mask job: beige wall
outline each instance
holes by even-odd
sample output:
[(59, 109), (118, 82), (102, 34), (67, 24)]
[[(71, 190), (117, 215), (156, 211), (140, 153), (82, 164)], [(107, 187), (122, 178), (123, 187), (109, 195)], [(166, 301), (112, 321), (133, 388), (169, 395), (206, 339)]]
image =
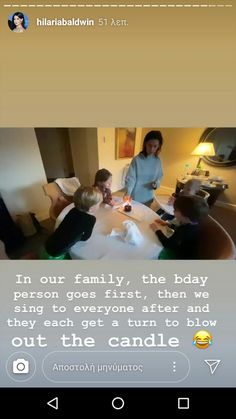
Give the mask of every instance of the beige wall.
[(71, 148), (73, 163), (75, 172), (75, 176), (77, 176), (81, 184), (86, 185), (92, 185), (94, 181), (95, 174), (98, 169), (98, 156), (97, 133), (97, 128), (70, 128), (69, 133)]
[(2, 128), (0, 131), (0, 192), (9, 211), (13, 217), (17, 214), (30, 211), (35, 212), (39, 219), (48, 218), (49, 199), (45, 197), (42, 187), (43, 184), (47, 183), (46, 177), (37, 141), (34, 130), (29, 128), (25, 129), (8, 129)]
[[(98, 128), (98, 151), (99, 169), (104, 168), (108, 170), (113, 174), (112, 191), (114, 192), (123, 188), (122, 179), (124, 167), (131, 162), (131, 158), (116, 159), (116, 149), (115, 132), (115, 128)], [(140, 145), (142, 130), (141, 128), (137, 128), (136, 135), (135, 154), (137, 154)]]
[(70, 149), (70, 144), (69, 140), (68, 129), (64, 128), (36, 128), (35, 130), (43, 162), (43, 163), (47, 178), (55, 178), (68, 177), (73, 171), (73, 166)]
[[(147, 132), (153, 129), (158, 129), (162, 132), (164, 143), (160, 156), (163, 166), (164, 176), (161, 184), (160, 193), (164, 192), (168, 193), (168, 189), (174, 189), (176, 184), (176, 178), (183, 174), (187, 163), (191, 172), (196, 166), (199, 158), (195, 156), (191, 156), (191, 153), (197, 144), (205, 128), (145, 128), (142, 132), (142, 140)], [(225, 182), (229, 184), (229, 189), (220, 195), (219, 200), (224, 203), (234, 205), (236, 204), (236, 195), (235, 180), (236, 170), (235, 166), (222, 168), (215, 167), (202, 162), (201, 165), (203, 169), (209, 170), (211, 176), (219, 176), (223, 178)]]

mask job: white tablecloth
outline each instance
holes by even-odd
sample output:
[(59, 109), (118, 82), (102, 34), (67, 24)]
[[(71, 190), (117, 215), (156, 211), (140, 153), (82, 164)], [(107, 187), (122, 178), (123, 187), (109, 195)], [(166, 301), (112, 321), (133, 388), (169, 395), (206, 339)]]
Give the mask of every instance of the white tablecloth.
[[(86, 242), (77, 242), (70, 250), (71, 259), (112, 259), (156, 259), (163, 248), (157, 237), (150, 227), (150, 223), (158, 218), (157, 214), (149, 208), (142, 204), (132, 201), (132, 212), (129, 214), (140, 219), (140, 221), (137, 221), (128, 216), (125, 212), (121, 212), (107, 205), (102, 204), (96, 214), (96, 223), (91, 236)], [(124, 242), (120, 237), (109, 237), (112, 229), (116, 228), (123, 229), (122, 223), (126, 220), (131, 220), (136, 224), (144, 239), (141, 245), (137, 246)], [(74, 204), (70, 204), (59, 215), (56, 222), (56, 228), (66, 215), (74, 206)]]

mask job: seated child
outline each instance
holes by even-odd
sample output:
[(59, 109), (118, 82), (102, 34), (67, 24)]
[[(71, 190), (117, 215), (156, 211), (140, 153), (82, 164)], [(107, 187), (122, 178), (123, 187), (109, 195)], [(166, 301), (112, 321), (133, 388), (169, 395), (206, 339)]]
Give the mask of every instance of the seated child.
[[(199, 192), (201, 186), (201, 182), (199, 180), (195, 179), (189, 179), (184, 185), (182, 189), (183, 190), (177, 190), (173, 193), (169, 199), (168, 204), (169, 205), (173, 205), (175, 201), (175, 199), (179, 196), (188, 196), (197, 195)], [(174, 219), (174, 216), (167, 213), (164, 210), (160, 209), (156, 213), (164, 220), (170, 220)]]
[(107, 204), (114, 207), (114, 203), (112, 197), (111, 189), (112, 179), (112, 175), (108, 170), (103, 168), (103, 169), (98, 170), (95, 176), (94, 187), (97, 187), (101, 192), (103, 196), (103, 203)]
[[(199, 244), (200, 237), (199, 236), (199, 222), (208, 215), (209, 208), (207, 203), (203, 198), (196, 196), (184, 196), (182, 195), (177, 198), (174, 203), (174, 211), (175, 217), (179, 224), (180, 225), (173, 225), (160, 219), (157, 220), (153, 223), (150, 226), (157, 236), (164, 247), (164, 251), (159, 255), (159, 259), (163, 258), (172, 259), (197, 259), (198, 257), (197, 251)], [(161, 230), (161, 225), (169, 225), (174, 231), (173, 235), (168, 238), (165, 236)]]
[(74, 195), (74, 203), (75, 207), (70, 210), (56, 230), (47, 240), (45, 244), (45, 249), (48, 257), (43, 258), (59, 258), (63, 259), (66, 253), (76, 242), (88, 240), (92, 233), (96, 220), (95, 216), (91, 214), (95, 213), (102, 201), (102, 194), (96, 187), (79, 187)]

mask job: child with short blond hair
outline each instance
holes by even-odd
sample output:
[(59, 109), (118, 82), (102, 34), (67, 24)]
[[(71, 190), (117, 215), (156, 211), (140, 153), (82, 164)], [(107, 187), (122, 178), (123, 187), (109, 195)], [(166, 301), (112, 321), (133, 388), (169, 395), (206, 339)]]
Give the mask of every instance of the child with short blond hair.
[(102, 194), (96, 187), (83, 186), (78, 188), (74, 195), (74, 203), (75, 207), (70, 210), (54, 233), (47, 239), (45, 246), (46, 251), (49, 257), (47, 258), (63, 258), (63, 256), (76, 242), (88, 240), (92, 233), (96, 220), (94, 214), (102, 201)]

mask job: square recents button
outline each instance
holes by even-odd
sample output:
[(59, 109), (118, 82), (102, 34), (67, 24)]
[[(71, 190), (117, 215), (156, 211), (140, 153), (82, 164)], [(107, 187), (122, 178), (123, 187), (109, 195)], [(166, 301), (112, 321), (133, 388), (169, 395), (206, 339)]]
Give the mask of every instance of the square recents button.
[(189, 398), (187, 397), (179, 397), (178, 400), (178, 409), (189, 409)]

